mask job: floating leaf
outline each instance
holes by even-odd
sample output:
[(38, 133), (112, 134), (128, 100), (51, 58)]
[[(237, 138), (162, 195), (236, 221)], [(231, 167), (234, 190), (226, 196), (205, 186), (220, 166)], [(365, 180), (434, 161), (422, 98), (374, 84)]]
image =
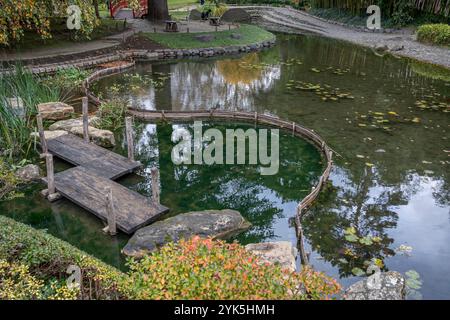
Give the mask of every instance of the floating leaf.
[(319, 73), (322, 71), (318, 70), (320, 69), (314, 68), (309, 69), (314, 72)]
[(360, 238), (359, 241), (361, 244), (368, 245), (372, 245), (373, 243), (373, 242), (370, 236), (365, 236), (367, 237)]
[(365, 272), (360, 268), (356, 267), (351, 270), (352, 274), (354, 274), (356, 276), (364, 276), (365, 274)]
[(420, 276), (418, 272), (414, 270), (408, 270), (405, 274), (406, 276), (412, 279), (420, 279)]
[(365, 165), (369, 167), (375, 166), (373, 165), (375, 164), (366, 162)]
[(352, 234), (347, 234), (346, 236), (345, 234), (345, 239), (350, 242), (357, 242), (359, 238), (356, 235)]
[(416, 279), (408, 278), (405, 283), (406, 283), (406, 286), (411, 289), (417, 290), (421, 289), (422, 283), (421, 281)]
[(373, 260), (374, 264), (380, 268), (380, 269), (384, 267), (384, 264), (382, 260), (378, 258), (374, 258)]
[(348, 234), (355, 234), (356, 232), (356, 231), (355, 227), (349, 227), (343, 231), (345, 232), (343, 233)]
[(376, 236), (374, 237), (372, 237), (372, 241), (377, 243), (381, 242), (382, 239), (380, 237)]

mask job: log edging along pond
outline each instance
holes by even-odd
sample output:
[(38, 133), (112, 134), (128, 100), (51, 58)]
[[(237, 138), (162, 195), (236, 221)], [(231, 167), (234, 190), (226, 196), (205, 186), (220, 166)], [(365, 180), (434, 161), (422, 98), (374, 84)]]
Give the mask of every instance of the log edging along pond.
[(163, 120), (192, 121), (198, 119), (203, 119), (214, 120), (218, 119), (225, 120), (251, 122), (256, 124), (266, 125), (288, 131), (294, 135), (309, 140), (319, 150), (326, 161), (326, 166), (316, 185), (312, 187), (311, 192), (298, 203), (296, 210), (295, 222), (296, 226), (297, 244), (303, 264), (308, 264), (308, 258), (304, 249), (303, 239), (302, 218), (319, 194), (329, 177), (331, 171), (333, 160), (332, 161), (333, 152), (319, 135), (312, 130), (307, 128), (292, 121), (284, 120), (269, 114), (261, 114), (257, 112), (233, 111), (228, 111), (209, 109), (211, 110), (183, 111), (145, 111), (133, 108), (129, 108), (128, 113), (137, 118), (147, 120)]

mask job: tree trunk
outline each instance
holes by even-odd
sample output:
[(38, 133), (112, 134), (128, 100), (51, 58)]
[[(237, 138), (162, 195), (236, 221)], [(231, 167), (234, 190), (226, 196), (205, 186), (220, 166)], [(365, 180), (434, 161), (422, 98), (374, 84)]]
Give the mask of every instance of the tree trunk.
[(167, 0), (149, 0), (148, 3), (148, 19), (152, 21), (159, 21), (168, 20), (169, 17), (168, 10)]
[(97, 18), (101, 18), (100, 17), (99, 9), (98, 0), (93, 0), (94, 10), (95, 8), (95, 13)]

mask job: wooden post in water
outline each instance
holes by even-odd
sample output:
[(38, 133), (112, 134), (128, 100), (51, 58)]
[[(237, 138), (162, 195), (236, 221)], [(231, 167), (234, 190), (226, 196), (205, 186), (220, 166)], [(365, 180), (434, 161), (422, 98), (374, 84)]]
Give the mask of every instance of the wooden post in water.
[(126, 135), (128, 151), (128, 159), (134, 161), (134, 153), (133, 136), (132, 117), (127, 117), (125, 118), (126, 130)]
[(89, 124), (89, 121), (88, 116), (89, 118), (88, 111), (88, 99), (87, 97), (83, 97), (82, 100), (82, 110), (83, 130), (83, 135), (84, 141), (88, 142), (90, 141), (89, 136), (88, 128)]
[(159, 173), (157, 168), (153, 168), (151, 169), (152, 189), (152, 194), (153, 202), (156, 204), (160, 204), (160, 196), (159, 177)]
[(44, 153), (39, 156), (46, 159), (47, 189), (43, 190), (42, 193), (51, 202), (58, 200), (61, 196), (60, 194), (56, 192), (54, 177), (54, 172), (53, 155), (49, 153)]
[(42, 115), (39, 112), (36, 117), (39, 135), (42, 152), (45, 154), (48, 152), (48, 149), (44, 131)]
[(106, 187), (105, 190), (106, 196), (106, 200), (107, 220), (108, 226), (102, 230), (111, 235), (116, 235), (117, 233), (116, 222), (116, 218), (114, 206), (114, 202), (113, 195), (111, 187)]

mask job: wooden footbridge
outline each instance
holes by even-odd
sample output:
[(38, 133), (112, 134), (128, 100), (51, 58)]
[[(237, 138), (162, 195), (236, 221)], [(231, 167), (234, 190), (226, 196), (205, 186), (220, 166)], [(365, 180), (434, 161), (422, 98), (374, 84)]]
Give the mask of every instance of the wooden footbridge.
[[(117, 228), (128, 234), (132, 234), (138, 229), (154, 221), (170, 209), (159, 203), (159, 183), (158, 170), (152, 168), (152, 190), (153, 196), (151, 200), (138, 193), (112, 181), (141, 167), (141, 163), (134, 160), (132, 132), (131, 118), (126, 118), (126, 125), (128, 148), (128, 158), (122, 156), (89, 142), (87, 114), (87, 99), (83, 99), (83, 113), (84, 135), (83, 139), (69, 133), (61, 136), (46, 140), (42, 123), (42, 117), (38, 115), (38, 126), (43, 155), (46, 159), (47, 169), (47, 176), (44, 180), (48, 184), (48, 188), (43, 192), (51, 202), (62, 196), (66, 198), (95, 215), (102, 220), (107, 222), (108, 226), (104, 230), (114, 235)], [(54, 174), (53, 169), (53, 155), (75, 165), (73, 168)]]

